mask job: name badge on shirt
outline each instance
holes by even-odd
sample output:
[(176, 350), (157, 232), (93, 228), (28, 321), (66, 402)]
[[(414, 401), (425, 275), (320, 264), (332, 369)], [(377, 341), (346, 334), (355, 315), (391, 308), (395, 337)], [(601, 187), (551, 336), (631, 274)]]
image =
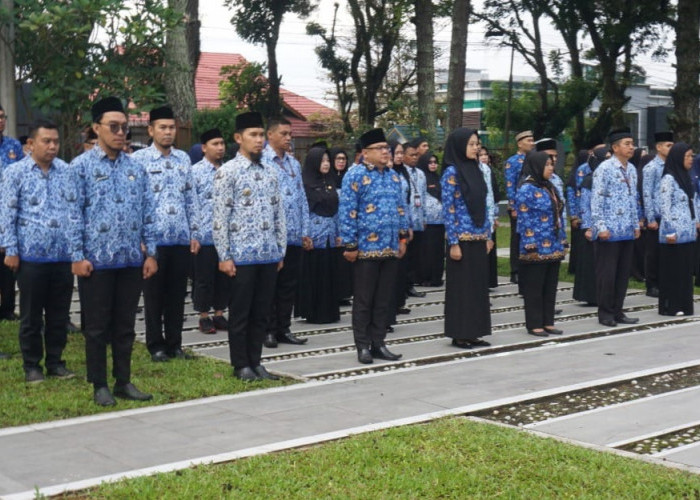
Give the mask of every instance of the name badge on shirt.
[(109, 176), (105, 175), (101, 176), (99, 176), (95, 178), (95, 182), (98, 182), (103, 181), (109, 179)]

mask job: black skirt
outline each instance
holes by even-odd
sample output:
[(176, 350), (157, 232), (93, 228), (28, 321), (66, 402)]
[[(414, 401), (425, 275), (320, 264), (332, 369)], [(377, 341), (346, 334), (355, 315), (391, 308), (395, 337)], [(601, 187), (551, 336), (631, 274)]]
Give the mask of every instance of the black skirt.
[(488, 286), (488, 256), (486, 252), (486, 240), (459, 242), (462, 253), (462, 258), (459, 262), (449, 258), (449, 246), (447, 251), (445, 309), (445, 336), (460, 340), (472, 340), (491, 334), (491, 322)]
[(345, 259), (343, 255), (345, 248), (340, 247), (334, 249), (336, 264), (334, 271), (336, 276), (336, 280), (338, 299), (341, 300), (349, 299), (353, 294), (353, 264)]
[(493, 247), (491, 251), (488, 255), (489, 271), (489, 288), (496, 288), (498, 285), (498, 269), (497, 246), (497, 238), (496, 231), (495, 227), (492, 234)]
[(443, 283), (443, 277), (445, 261), (445, 232), (444, 225), (440, 224), (431, 224), (426, 226), (423, 237), (423, 243), (420, 255), (420, 259), (421, 269), (419, 282), (425, 286), (441, 286)]
[(567, 270), (568, 274), (576, 274), (576, 268), (578, 261), (578, 254), (579, 250), (582, 245), (582, 239), (585, 240), (584, 234), (581, 230), (571, 227), (571, 240), (569, 256), (569, 262)]
[(299, 312), (301, 317), (305, 318), (308, 322), (320, 324), (337, 322), (340, 318), (337, 288), (334, 269), (337, 263), (337, 252), (331, 248), (315, 249), (305, 253), (302, 265), (302, 271), (299, 302)]
[(693, 289), (693, 271), (695, 263), (695, 242), (678, 244), (659, 244), (659, 314), (672, 316), (680, 312), (689, 315), (694, 314)]
[(579, 228), (578, 232), (583, 236), (579, 243), (574, 284), (573, 297), (575, 300), (593, 305), (597, 305), (596, 292), (596, 281), (593, 243), (584, 237), (585, 230)]

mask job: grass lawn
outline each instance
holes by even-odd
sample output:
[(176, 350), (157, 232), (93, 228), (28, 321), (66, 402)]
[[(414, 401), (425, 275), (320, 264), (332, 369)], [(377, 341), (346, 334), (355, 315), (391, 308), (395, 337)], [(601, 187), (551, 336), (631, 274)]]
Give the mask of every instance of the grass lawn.
[(156, 498), (230, 498), (241, 499), (274, 498), (297, 499), (322, 498), (354, 499), (423, 498), (587, 498), (656, 499), (698, 498), (700, 494), (700, 476), (529, 435), (521, 431), (468, 421), (463, 418), (449, 418), (422, 425), (414, 425), (361, 435), (309, 448), (259, 456), (219, 465), (201, 466), (181, 471), (108, 484), (67, 498), (145, 499)]
[(199, 356), (192, 361), (175, 360), (165, 363), (152, 363), (144, 344), (135, 342), (132, 364), (132, 380), (138, 388), (154, 395), (153, 401), (143, 403), (134, 402), (118, 399), (115, 408), (100, 408), (92, 402), (92, 385), (86, 382), (84, 340), (81, 334), (70, 334), (64, 356), (68, 368), (78, 374), (75, 378), (68, 380), (47, 379), (38, 385), (25, 384), (17, 337), (18, 322), (1, 321), (0, 326), (0, 352), (13, 354), (12, 359), (0, 361), (0, 428), (75, 417), (125, 409), (164, 404), (204, 397), (234, 393), (292, 383), (290, 379), (276, 382), (266, 381), (246, 383), (232, 377), (232, 368), (228, 363)]

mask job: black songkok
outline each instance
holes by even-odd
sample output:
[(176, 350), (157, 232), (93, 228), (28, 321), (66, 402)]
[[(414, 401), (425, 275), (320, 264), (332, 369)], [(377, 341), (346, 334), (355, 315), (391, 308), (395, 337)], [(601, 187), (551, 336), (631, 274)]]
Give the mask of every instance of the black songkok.
[(98, 123), (104, 113), (110, 112), (114, 111), (119, 112), (126, 114), (123, 106), (121, 100), (116, 97), (106, 97), (94, 103), (91, 110), (92, 117), (93, 123)]
[(223, 135), (218, 128), (214, 128), (204, 132), (200, 137), (201, 144), (205, 144), (209, 141), (213, 139), (222, 138), (223, 140)]
[(608, 136), (608, 143), (611, 145), (620, 140), (628, 138), (633, 138), (630, 127), (623, 127), (611, 130)]
[(167, 106), (162, 106), (151, 110), (149, 118), (151, 123), (157, 120), (162, 119), (174, 119), (174, 114), (172, 108), (166, 105)]
[(654, 137), (655, 143), (664, 142), (674, 142), (674, 137), (673, 132), (668, 131), (664, 131), (662, 132), (658, 132), (654, 134)]
[(549, 138), (545, 138), (541, 139), (535, 143), (536, 147), (536, 151), (539, 152), (549, 150), (557, 150), (557, 140)]
[(259, 112), (245, 112), (239, 114), (236, 116), (235, 127), (237, 132), (239, 133), (248, 128), (264, 128), (263, 117)]
[(382, 128), (377, 128), (368, 131), (362, 135), (359, 139), (362, 149), (367, 148), (372, 145), (378, 143), (382, 142), (386, 142), (386, 138), (384, 132)]

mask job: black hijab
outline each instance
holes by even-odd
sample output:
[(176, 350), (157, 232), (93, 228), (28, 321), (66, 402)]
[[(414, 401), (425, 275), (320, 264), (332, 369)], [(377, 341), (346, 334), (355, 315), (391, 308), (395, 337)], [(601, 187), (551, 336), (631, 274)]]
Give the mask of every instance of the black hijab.
[(569, 174), (567, 181), (566, 186), (576, 190), (576, 180), (578, 167), (582, 165), (587, 162), (590, 155), (587, 150), (579, 150), (576, 161)]
[(321, 174), (320, 169), (324, 154), (328, 153), (327, 149), (320, 147), (315, 147), (310, 150), (305, 158), (304, 165), (302, 172), (302, 177), (310, 210), (317, 215), (325, 217), (332, 217), (338, 212), (339, 199), (336, 189), (336, 185), (331, 172), (327, 174)]
[[(344, 149), (339, 147), (334, 147), (329, 150), (329, 155), (331, 166), (331, 170), (330, 172), (337, 182), (336, 186), (339, 187), (342, 185), (342, 181), (347, 171), (350, 166), (348, 160), (348, 156)], [(345, 155), (346, 161), (346, 166), (344, 170), (340, 171), (335, 169), (335, 161), (336, 157), (341, 154)]]
[(471, 217), (477, 227), (483, 226), (486, 219), (486, 201), (488, 190), (483, 174), (479, 166), (478, 159), (467, 159), (466, 154), (466, 146), (472, 135), (479, 136), (475, 130), (462, 127), (451, 132), (446, 141), (443, 159), (443, 167), (454, 166), (457, 170), (460, 189)]
[(681, 189), (686, 193), (691, 214), (693, 220), (695, 219), (694, 198), (695, 191), (689, 171), (683, 167), (685, 154), (692, 148), (684, 142), (678, 142), (673, 145), (669, 152), (664, 168), (663, 175), (671, 174)]
[(522, 179), (521, 185), (529, 183), (546, 190), (549, 195), (552, 202), (552, 210), (556, 229), (560, 227), (561, 214), (563, 213), (564, 205), (555, 187), (549, 180), (544, 177), (544, 172), (547, 162), (550, 158), (549, 154), (543, 152), (531, 152), (526, 155), (523, 166), (523, 172), (527, 172), (527, 176)]
[(410, 197), (410, 177), (406, 166), (402, 163), (396, 163), (394, 160), (394, 155), (396, 147), (400, 145), (405, 152), (405, 146), (400, 144), (398, 141), (391, 141), (390, 145), (392, 157), (393, 169), (404, 177), (408, 183), (409, 189), (406, 196), (406, 201), (408, 205), (411, 202)]
[(428, 151), (419, 158), (417, 163), (417, 167), (424, 172), (427, 183), (427, 192), (432, 196), (442, 202), (441, 191), (440, 176), (437, 171), (433, 172), (429, 170), (429, 165), (430, 159), (434, 157), (437, 158), (432, 152)]
[(591, 173), (587, 174), (582, 181), (581, 187), (590, 190), (592, 189), (592, 181), (593, 173), (600, 164), (608, 158), (606, 158), (608, 151), (609, 151), (607, 147), (599, 147), (593, 151), (592, 155), (589, 157), (588, 164), (591, 170)]

